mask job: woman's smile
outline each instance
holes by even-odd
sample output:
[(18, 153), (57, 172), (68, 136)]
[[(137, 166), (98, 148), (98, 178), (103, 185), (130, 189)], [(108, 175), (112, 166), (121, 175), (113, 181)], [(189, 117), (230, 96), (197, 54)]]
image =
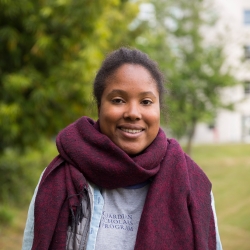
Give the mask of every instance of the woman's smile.
[(119, 130), (122, 136), (124, 136), (125, 140), (126, 138), (129, 139), (134, 139), (139, 137), (140, 135), (141, 137), (144, 130), (142, 129), (135, 129), (120, 127), (118, 127)]
[(112, 76), (106, 80), (106, 86), (102, 96), (101, 103), (99, 110), (99, 119), (101, 132), (106, 135), (119, 147), (127, 153), (132, 155), (139, 153), (149, 146), (157, 135), (159, 130), (160, 122), (160, 110), (159, 95), (155, 81), (151, 76), (148, 70), (142, 66), (131, 64), (124, 64), (115, 71)]
[(121, 130), (127, 133), (135, 134), (138, 133), (142, 132), (144, 130), (132, 129), (120, 128)]

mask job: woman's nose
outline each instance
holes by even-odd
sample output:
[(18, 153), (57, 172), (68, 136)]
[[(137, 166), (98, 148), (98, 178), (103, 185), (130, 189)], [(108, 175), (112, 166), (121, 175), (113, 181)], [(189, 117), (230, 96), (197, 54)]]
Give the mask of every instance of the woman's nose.
[(126, 105), (126, 108), (124, 112), (124, 118), (127, 119), (136, 120), (140, 120), (142, 116), (141, 115), (140, 109), (139, 105), (134, 103), (131, 103)]

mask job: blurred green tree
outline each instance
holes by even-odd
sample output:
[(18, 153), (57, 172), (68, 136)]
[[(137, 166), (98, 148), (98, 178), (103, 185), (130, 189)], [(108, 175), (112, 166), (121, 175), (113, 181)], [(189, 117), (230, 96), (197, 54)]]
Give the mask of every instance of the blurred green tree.
[[(216, 39), (216, 33), (211, 33), (211, 31), (216, 23), (216, 13), (209, 0), (194, 0), (190, 1), (180, 0), (172, 0), (168, 1), (160, 0), (151, 0), (152, 13), (154, 11), (154, 19), (149, 20), (149, 31), (138, 39), (140, 48), (150, 54), (157, 61), (164, 72), (168, 81), (169, 94), (167, 100), (167, 104), (170, 113), (169, 126), (173, 134), (179, 138), (187, 136), (186, 152), (191, 153), (191, 145), (197, 123), (203, 121), (212, 122), (216, 114), (217, 108), (232, 108), (232, 105), (223, 103), (221, 97), (221, 90), (225, 87), (231, 86), (237, 83), (235, 79), (230, 73), (230, 69), (225, 67), (225, 57), (223, 53), (223, 42), (215, 39), (208, 41), (209, 34), (212, 34)], [(151, 38), (154, 33), (154, 39)]]
[(92, 83), (95, 72), (102, 60), (105, 53), (121, 45), (132, 45), (140, 29), (138, 25), (136, 29), (130, 29), (129, 25), (137, 15), (139, 10), (137, 1), (111, 0), (102, 1), (74, 0), (45, 0), (41, 1), (33, 0), (22, 0), (18, 1), (0, 0), (0, 127), (0, 152), (9, 147), (20, 149), (24, 149), (28, 146), (38, 145), (39, 138), (53, 136), (63, 127), (83, 115), (89, 115), (91, 111), (90, 106), (92, 99)]
[[(129, 26), (136, 17), (139, 11), (139, 1), (119, 0), (92, 1), (86, 0), (79, 1), (75, 0), (0, 0), (0, 184), (0, 204), (23, 204), (29, 196), (42, 170), (51, 159), (51, 152), (43, 138), (50, 138), (57, 134), (59, 130), (83, 115), (96, 115), (96, 111), (92, 109), (92, 82), (96, 71), (100, 65), (106, 53), (123, 45), (133, 45), (136, 37), (142, 32), (142, 26), (138, 23), (133, 27)], [(41, 145), (39, 152), (35, 151), (36, 147)], [(43, 147), (47, 147), (45, 155)], [(5, 216), (5, 211), (1, 214)]]

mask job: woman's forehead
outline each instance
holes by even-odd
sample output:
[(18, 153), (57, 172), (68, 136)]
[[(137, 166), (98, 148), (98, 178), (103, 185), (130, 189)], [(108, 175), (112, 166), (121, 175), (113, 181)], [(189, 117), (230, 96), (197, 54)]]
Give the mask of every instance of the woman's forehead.
[(159, 94), (156, 82), (151, 76), (147, 69), (138, 65), (124, 65), (121, 67), (119, 67), (112, 77), (107, 80), (103, 95), (108, 96), (106, 95), (112, 96), (117, 95), (128, 96), (126, 95), (133, 96), (143, 97), (148, 96), (155, 96), (157, 99), (159, 96)]

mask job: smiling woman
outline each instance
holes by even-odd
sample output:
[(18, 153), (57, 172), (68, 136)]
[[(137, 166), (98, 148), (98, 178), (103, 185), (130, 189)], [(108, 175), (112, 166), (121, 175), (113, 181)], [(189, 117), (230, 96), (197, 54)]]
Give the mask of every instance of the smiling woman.
[(210, 181), (200, 168), (184, 153), (176, 140), (167, 138), (164, 132), (160, 127), (160, 110), (162, 105), (164, 89), (164, 83), (162, 75), (157, 66), (147, 55), (136, 49), (121, 48), (108, 55), (97, 74), (94, 83), (94, 93), (97, 103), (99, 120), (95, 122), (87, 117), (82, 117), (61, 131), (58, 135), (56, 141), (59, 154), (43, 172), (30, 205), (23, 241), (23, 249), (51, 249), (124, 250), (181, 249), (222, 250), (218, 231)]
[(106, 86), (101, 99), (101, 104), (99, 108), (99, 120), (101, 132), (106, 135), (119, 147), (131, 156), (139, 153), (149, 146), (156, 137), (159, 130), (160, 113), (159, 94), (157, 88), (157, 84), (150, 74), (147, 69), (139, 65), (128, 64), (124, 64), (117, 69), (106, 81)]

